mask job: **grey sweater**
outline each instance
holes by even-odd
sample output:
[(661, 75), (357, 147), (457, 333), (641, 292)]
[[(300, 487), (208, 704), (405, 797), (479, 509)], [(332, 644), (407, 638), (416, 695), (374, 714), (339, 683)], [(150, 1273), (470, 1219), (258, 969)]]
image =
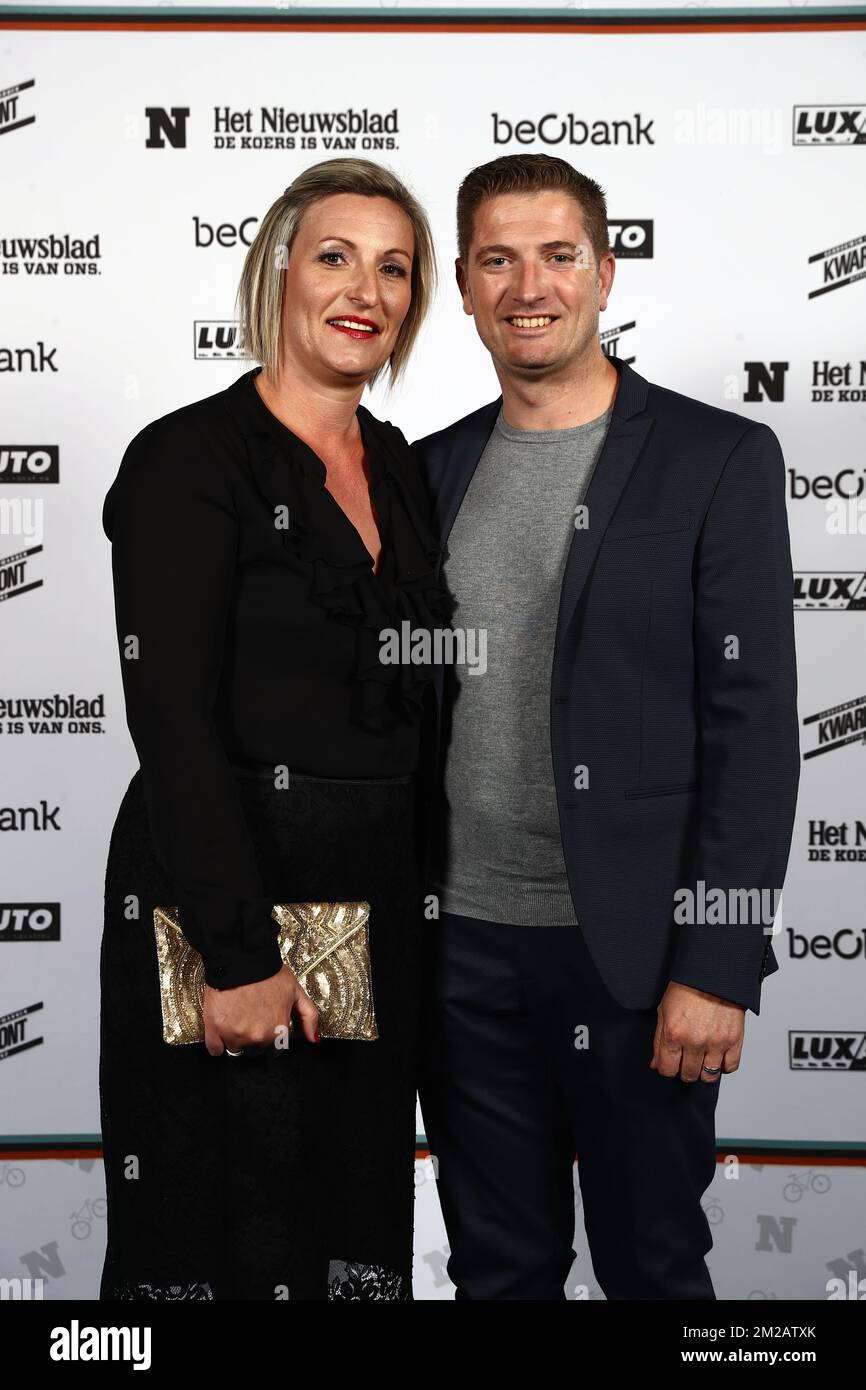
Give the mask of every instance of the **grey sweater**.
[(550, 678), (561, 585), (577, 509), (583, 499), (604, 441), (612, 411), (573, 429), (528, 432), (508, 426), (500, 413), (449, 536), (445, 578), (457, 603), (452, 627), (487, 630), (486, 670), (477, 643), (468, 642), (469, 661), (456, 669), (459, 687), (453, 707), (451, 737), (446, 756), (444, 788), (448, 805), (448, 830), (443, 861), (432, 865), (430, 890), (438, 895), (440, 910), (493, 921), (532, 925), (577, 924), (565, 870), (553, 775), (549, 720)]

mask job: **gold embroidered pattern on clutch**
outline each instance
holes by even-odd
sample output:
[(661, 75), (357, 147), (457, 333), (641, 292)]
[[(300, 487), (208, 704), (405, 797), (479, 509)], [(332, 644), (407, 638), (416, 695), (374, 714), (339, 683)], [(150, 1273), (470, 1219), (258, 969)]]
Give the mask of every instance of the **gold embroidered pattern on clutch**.
[[(274, 905), (271, 915), (279, 927), (278, 939), (281, 955), (319, 1011), (319, 1031), (323, 1038), (375, 1040), (378, 1036), (372, 992), (369, 951), (369, 902), (349, 903), (307, 903)], [(203, 1001), (205, 979), (202, 957), (184, 937), (176, 908), (158, 907), (154, 910), (164, 1041), (174, 1044), (199, 1042), (204, 1040)]]

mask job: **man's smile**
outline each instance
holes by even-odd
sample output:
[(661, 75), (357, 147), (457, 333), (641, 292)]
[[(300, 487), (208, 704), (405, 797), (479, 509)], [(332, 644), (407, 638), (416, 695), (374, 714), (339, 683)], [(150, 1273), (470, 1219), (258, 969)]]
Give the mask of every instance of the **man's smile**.
[(506, 317), (505, 322), (513, 329), (521, 333), (536, 332), (547, 329), (551, 324), (557, 321), (558, 316), (552, 315), (514, 315)]

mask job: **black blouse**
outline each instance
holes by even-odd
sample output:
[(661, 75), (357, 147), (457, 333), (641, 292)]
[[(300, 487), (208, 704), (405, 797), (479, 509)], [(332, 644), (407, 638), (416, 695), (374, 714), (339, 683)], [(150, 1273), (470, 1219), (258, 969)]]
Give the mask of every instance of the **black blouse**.
[(252, 762), (318, 776), (380, 778), (410, 774), (417, 766), (422, 699), (433, 668), (418, 664), (383, 664), (379, 659), (381, 629), (440, 627), (450, 615), (450, 600), (440, 576), (441, 552), (428, 523), (426, 492), (416, 462), (401, 431), (359, 405), (357, 413), (371, 473), (370, 493), (383, 542), (379, 574), (357, 530), (325, 486), (326, 467), (313, 450), (270, 412), (254, 385), (257, 367), (217, 394), (183, 407), (145, 426), (128, 445), (104, 504), (103, 527), (111, 542), (116, 618), (128, 726), (138, 753), (155, 848), (175, 886), (186, 937), (203, 956), (207, 983), (225, 988), (265, 978), (280, 968), (271, 895), (262, 883), (236, 791), (231, 762)]

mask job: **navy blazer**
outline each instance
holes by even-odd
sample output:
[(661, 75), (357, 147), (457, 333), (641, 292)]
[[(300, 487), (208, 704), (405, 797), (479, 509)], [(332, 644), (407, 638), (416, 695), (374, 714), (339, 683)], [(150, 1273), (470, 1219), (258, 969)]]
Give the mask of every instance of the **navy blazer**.
[[(560, 596), (550, 694), (552, 764), (565, 863), (574, 907), (594, 962), (613, 997), (626, 1008), (655, 1008), (671, 979), (759, 1011), (762, 978), (779, 969), (764, 916), (738, 911), (749, 921), (679, 923), (674, 915), (677, 890), (730, 890), (764, 890), (763, 906), (772, 909), (784, 879), (794, 820), (799, 773), (792, 569), (785, 500), (785, 467), (778, 439), (768, 426), (650, 383), (619, 358), (609, 357), (620, 375), (610, 426), (584, 501), (589, 524), (573, 531)], [(422, 461), (446, 561), (448, 535), (500, 409), (502, 397), (411, 446)], [(438, 668), (432, 752), (427, 768), (433, 837), (441, 837), (447, 810), (441, 788), (455, 675)]]

